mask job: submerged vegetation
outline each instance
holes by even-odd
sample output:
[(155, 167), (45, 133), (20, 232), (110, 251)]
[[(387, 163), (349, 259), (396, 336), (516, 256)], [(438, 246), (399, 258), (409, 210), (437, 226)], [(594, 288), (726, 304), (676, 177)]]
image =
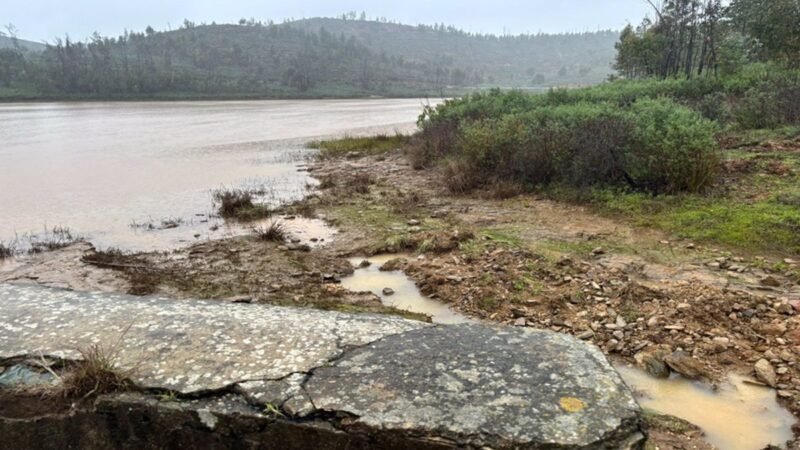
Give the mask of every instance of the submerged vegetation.
[(289, 234), (283, 224), (277, 221), (273, 221), (267, 225), (255, 228), (253, 230), (259, 240), (270, 242), (283, 243), (289, 238)]
[(26, 234), (9, 241), (0, 241), (0, 260), (26, 254), (38, 254), (61, 249), (82, 241), (84, 237), (73, 233), (68, 227), (56, 226), (51, 228), (46, 228), (42, 233), (36, 233)]
[(220, 189), (213, 192), (213, 198), (217, 206), (219, 215), (226, 219), (233, 219), (241, 221), (252, 221), (265, 218), (269, 218), (272, 214), (272, 210), (267, 205), (256, 203), (255, 200), (256, 194), (248, 190), (238, 189)]

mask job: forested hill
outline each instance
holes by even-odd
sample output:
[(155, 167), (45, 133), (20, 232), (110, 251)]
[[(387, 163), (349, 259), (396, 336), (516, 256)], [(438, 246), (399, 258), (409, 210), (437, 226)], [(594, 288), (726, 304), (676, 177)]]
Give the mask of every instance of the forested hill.
[(8, 49), (0, 51), (0, 97), (72, 96), (77, 97), (166, 97), (217, 96), (290, 97), (399, 96), (445, 95), (480, 87), (535, 87), (597, 83), (606, 78), (611, 70), (617, 32), (505, 37), (474, 35), (450, 27), (409, 26), (377, 21), (334, 19), (308, 19), (280, 24), (244, 21), (236, 25), (197, 25), (187, 21), (178, 30), (159, 32), (151, 28), (116, 38), (93, 37), (89, 42), (79, 43), (63, 40), (48, 46), (42, 53), (24, 52), (20, 55)]
[(24, 51), (28, 51), (39, 52), (45, 50), (45, 45), (40, 43), (19, 39), (13, 39), (6, 36), (0, 35), (0, 49), (13, 49), (18, 48)]
[(443, 25), (429, 26), (412, 26), (375, 21), (315, 18), (292, 22), (290, 26), (312, 32), (318, 32), (323, 29), (335, 35), (352, 36), (374, 51), (402, 57), (407, 60), (433, 64), (439, 64), (467, 71), (471, 75), (476, 75), (479, 83), (526, 87), (538, 85), (593, 84), (605, 80), (612, 71), (609, 63), (615, 56), (614, 46), (619, 37), (619, 32), (609, 31), (582, 33), (502, 36), (469, 34), (455, 28)]

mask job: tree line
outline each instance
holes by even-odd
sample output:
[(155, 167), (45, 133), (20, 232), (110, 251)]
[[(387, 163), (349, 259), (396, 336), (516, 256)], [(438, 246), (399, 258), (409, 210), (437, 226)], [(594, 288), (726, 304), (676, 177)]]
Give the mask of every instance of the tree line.
[(619, 74), (628, 78), (655, 77), (663, 79), (680, 76), (718, 75), (720, 71), (733, 72), (746, 63), (760, 61), (774, 61), (796, 65), (800, 63), (800, 0), (733, 0), (727, 6), (720, 0), (668, 0), (658, 3), (652, 0), (647, 0), (653, 8), (654, 17), (646, 19), (636, 27), (629, 25), (623, 30), (616, 46), (617, 52), (615, 67)]
[[(610, 32), (489, 39), (470, 35), (452, 27), (409, 27), (381, 21), (364, 22), (350, 14), (346, 18), (277, 23), (243, 19), (237, 25), (199, 24), (186, 20), (178, 30), (159, 32), (148, 26), (143, 32), (126, 32), (120, 37), (106, 37), (95, 34), (85, 41), (76, 41), (67, 36), (51, 43), (40, 53), (19, 47), (0, 50), (0, 86), (7, 92), (28, 92), (32, 95), (111, 97), (173, 95), (248, 95), (263, 96), (440, 95), (445, 92), (488, 84), (513, 83), (524, 85), (604, 76), (617, 34)], [(586, 46), (609, 49), (605, 60), (583, 64), (584, 53), (599, 54), (593, 49), (578, 51)], [(387, 27), (404, 35), (398, 42), (392, 42)]]

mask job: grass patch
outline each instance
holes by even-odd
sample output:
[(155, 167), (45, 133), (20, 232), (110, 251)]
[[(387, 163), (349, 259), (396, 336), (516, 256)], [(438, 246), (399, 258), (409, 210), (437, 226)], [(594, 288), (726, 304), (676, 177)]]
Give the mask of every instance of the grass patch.
[(29, 237), (30, 243), (29, 253), (33, 254), (37, 254), (60, 249), (67, 247), (83, 240), (81, 236), (73, 234), (69, 228), (63, 227), (54, 227), (40, 235), (33, 235)]
[(755, 252), (770, 252), (800, 254), (800, 208), (770, 200), (745, 203), (733, 199), (696, 196), (651, 196), (640, 194), (603, 191), (595, 195), (593, 203), (607, 213), (622, 215), (638, 224), (664, 230), (683, 238), (714, 243)]
[(272, 215), (272, 210), (266, 205), (254, 203), (255, 194), (247, 190), (237, 189), (221, 189), (213, 192), (213, 197), (214, 201), (217, 206), (219, 215), (226, 219), (233, 219), (241, 221), (252, 221), (267, 218)]
[(133, 385), (130, 379), (134, 371), (122, 371), (117, 366), (117, 356), (118, 344), (109, 349), (105, 349), (97, 345), (92, 345), (79, 351), (82, 360), (67, 365), (66, 374), (61, 377), (61, 382), (56, 390), (56, 394), (68, 398), (78, 398), (82, 399), (107, 393), (129, 390)]
[(284, 225), (277, 221), (273, 221), (268, 225), (255, 228), (253, 230), (259, 240), (268, 242), (283, 243), (288, 239), (289, 235)]
[(0, 240), (0, 260), (10, 258), (16, 255), (16, 249), (14, 243), (7, 243)]
[(314, 141), (307, 144), (308, 147), (320, 150), (318, 157), (324, 159), (347, 157), (350, 154), (358, 153), (361, 156), (383, 154), (402, 147), (409, 142), (410, 137), (402, 134), (389, 135), (383, 134), (367, 137), (352, 137), (348, 136), (339, 139)]

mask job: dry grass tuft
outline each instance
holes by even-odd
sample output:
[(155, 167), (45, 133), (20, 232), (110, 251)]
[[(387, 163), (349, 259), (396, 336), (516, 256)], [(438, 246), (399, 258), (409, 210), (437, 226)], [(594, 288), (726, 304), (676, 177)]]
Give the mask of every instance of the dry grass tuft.
[(78, 350), (82, 359), (68, 364), (61, 378), (61, 382), (51, 394), (67, 398), (85, 399), (90, 397), (109, 393), (129, 390), (134, 386), (131, 378), (133, 370), (126, 371), (120, 370), (116, 365), (118, 345), (107, 350), (96, 344), (94, 344), (86, 348)]

